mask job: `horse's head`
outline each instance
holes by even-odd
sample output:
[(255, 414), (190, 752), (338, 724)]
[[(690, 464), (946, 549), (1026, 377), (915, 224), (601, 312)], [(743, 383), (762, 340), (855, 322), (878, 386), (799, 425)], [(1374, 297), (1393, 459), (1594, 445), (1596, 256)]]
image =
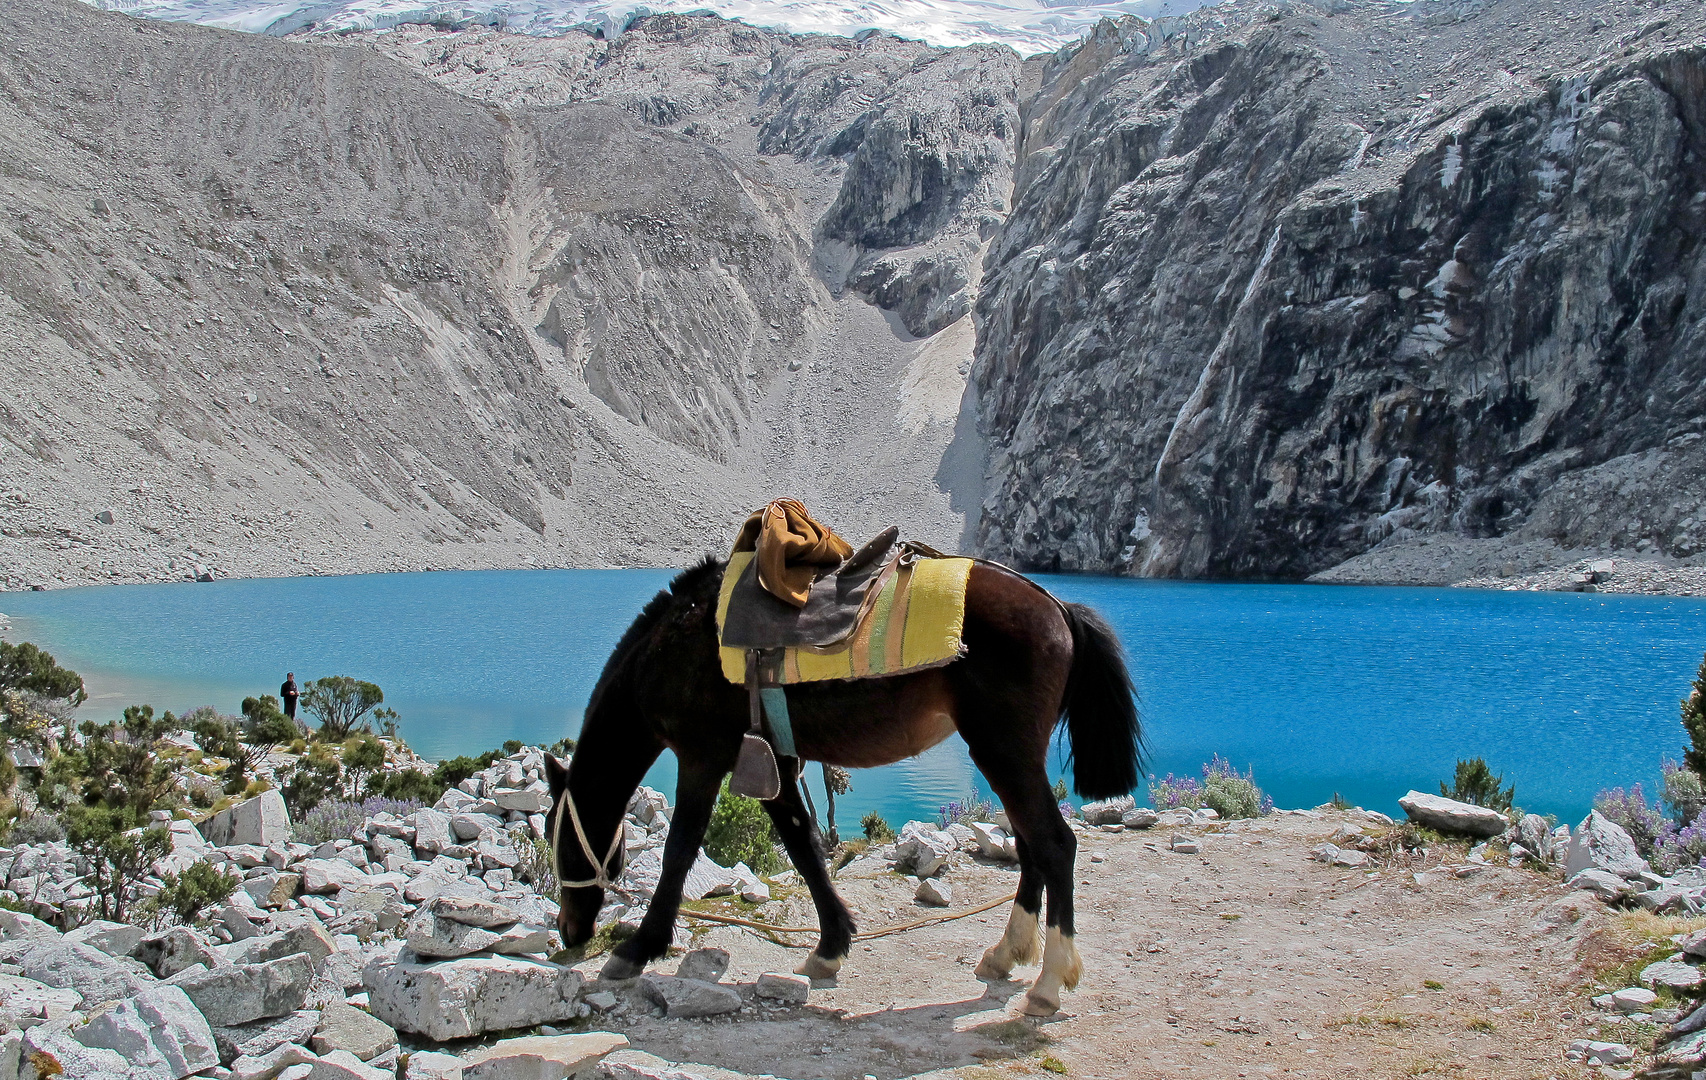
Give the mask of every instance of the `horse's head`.
[[(553, 858), (552, 867), (558, 882), (559, 905), (558, 928), (564, 948), (574, 948), (585, 943), (593, 934), (597, 915), (603, 900), (604, 890), (599, 885), (565, 887), (560, 883), (590, 881), (597, 876), (598, 869), (577, 834), (571, 815), (567, 767), (549, 752), (545, 757), (545, 770), (552, 797), (552, 808), (546, 822)], [(620, 871), (620, 863), (606, 869), (613, 874)]]

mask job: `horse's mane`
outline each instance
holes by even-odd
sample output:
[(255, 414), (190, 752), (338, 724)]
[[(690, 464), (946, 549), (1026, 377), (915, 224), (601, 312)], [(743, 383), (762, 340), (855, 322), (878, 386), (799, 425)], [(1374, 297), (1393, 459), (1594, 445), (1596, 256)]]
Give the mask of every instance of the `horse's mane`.
[(585, 716), (589, 718), (594, 715), (606, 690), (622, 669), (627, 658), (637, 646), (670, 612), (678, 599), (693, 597), (708, 579), (720, 576), (725, 563), (714, 556), (706, 555), (698, 564), (679, 573), (666, 588), (650, 599), (616, 645), (609, 657), (587, 705)]

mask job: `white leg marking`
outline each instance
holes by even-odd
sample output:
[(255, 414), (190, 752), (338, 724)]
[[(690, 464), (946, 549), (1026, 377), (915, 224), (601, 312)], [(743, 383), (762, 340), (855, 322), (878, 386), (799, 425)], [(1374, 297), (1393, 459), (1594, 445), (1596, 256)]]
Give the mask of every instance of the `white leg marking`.
[(1061, 989), (1074, 989), (1082, 978), (1083, 966), (1073, 938), (1062, 934), (1057, 927), (1049, 927), (1047, 934), (1042, 970), (1026, 997), (1024, 1013), (1043, 1017), (1059, 1010)]
[(996, 945), (987, 950), (976, 972), (977, 977), (989, 981), (1001, 981), (1008, 977), (1013, 967), (1035, 962), (1039, 954), (1039, 913), (1027, 911), (1015, 902), (1003, 937)]

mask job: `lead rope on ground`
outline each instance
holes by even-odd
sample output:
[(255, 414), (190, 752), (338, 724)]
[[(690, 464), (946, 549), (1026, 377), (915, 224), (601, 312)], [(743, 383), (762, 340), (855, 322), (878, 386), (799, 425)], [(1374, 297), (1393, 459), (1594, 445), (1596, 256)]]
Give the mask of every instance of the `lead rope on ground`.
[[(780, 939), (776, 934), (819, 934), (819, 927), (791, 927), (759, 922), (726, 915), (683, 910), (680, 915), (687, 918), (739, 927), (757, 932), (774, 943), (789, 948), (809, 949), (814, 946), (798, 944)], [(939, 914), (876, 930), (856, 933), (853, 941), (863, 941), (906, 932), (926, 926), (952, 921), (987, 911), (1016, 899), (1016, 892), (977, 906), (953, 912)]]

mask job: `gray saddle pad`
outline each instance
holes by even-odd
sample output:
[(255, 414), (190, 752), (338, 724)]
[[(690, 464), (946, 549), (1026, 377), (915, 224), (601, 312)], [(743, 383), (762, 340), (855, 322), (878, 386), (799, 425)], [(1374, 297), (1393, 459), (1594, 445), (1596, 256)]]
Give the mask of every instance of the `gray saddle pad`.
[(880, 576), (881, 570), (894, 556), (899, 527), (889, 527), (833, 570), (820, 576), (810, 587), (806, 606), (797, 609), (766, 591), (759, 583), (756, 559), (749, 562), (731, 593), (720, 639), (723, 646), (741, 648), (769, 648), (834, 645), (853, 633), (867, 593)]

